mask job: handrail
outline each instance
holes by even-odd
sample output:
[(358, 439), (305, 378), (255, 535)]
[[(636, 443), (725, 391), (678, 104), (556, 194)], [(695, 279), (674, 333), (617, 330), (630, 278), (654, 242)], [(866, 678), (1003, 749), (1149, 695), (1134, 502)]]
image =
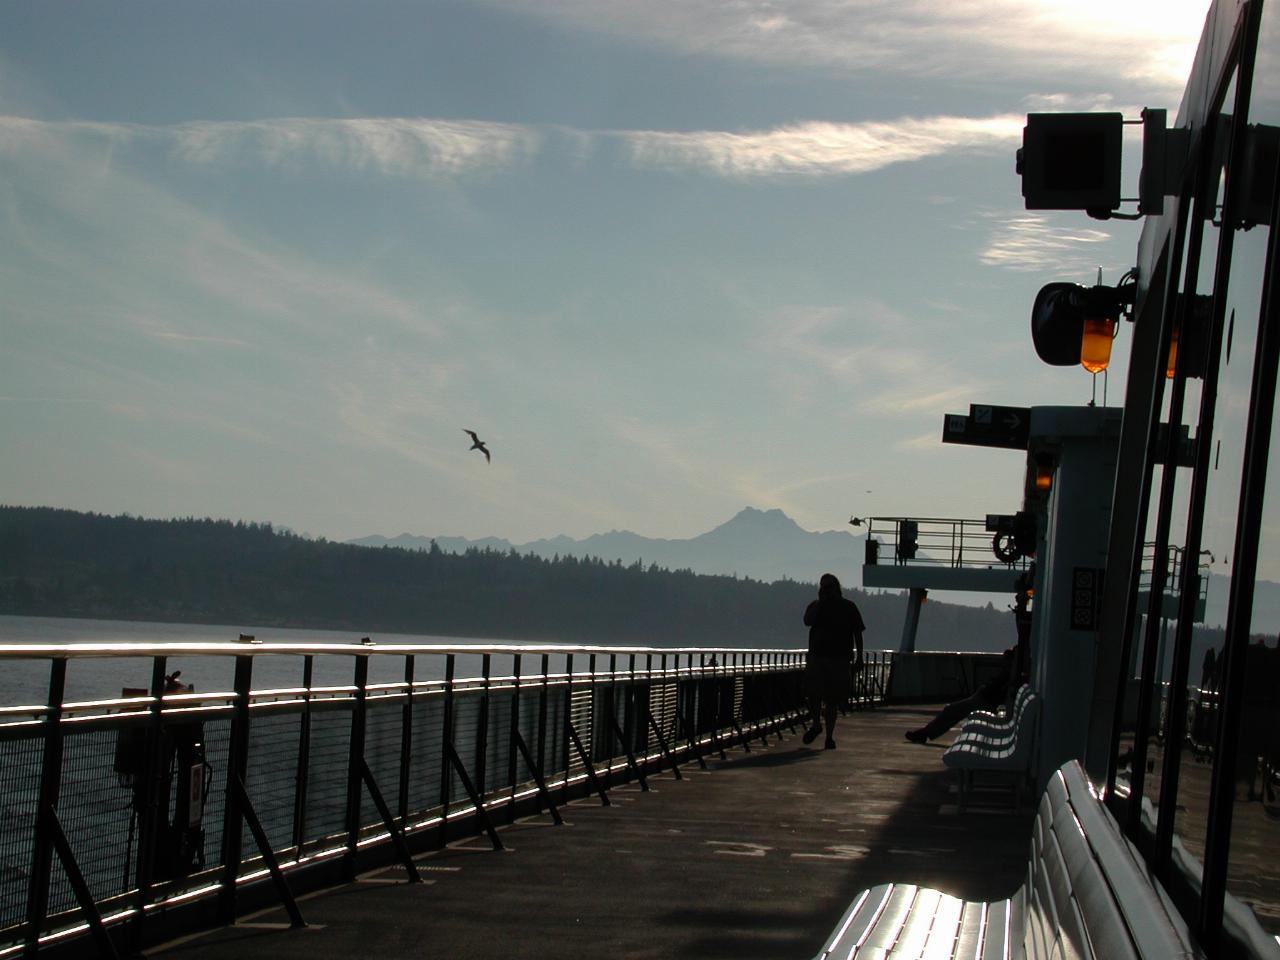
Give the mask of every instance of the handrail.
[[(156, 936), (148, 919), (161, 906), (216, 901), (221, 919), (234, 919), (242, 889), (267, 881), (298, 923), (294, 890), (333, 882), (375, 864), (401, 860), (412, 877), (412, 853), (479, 831), (499, 846), (498, 818), (545, 809), (595, 791), (605, 803), (612, 784), (683, 764), (713, 752), (742, 748), (801, 720), (805, 652), (794, 648), (658, 647), (546, 644), (257, 643), (237, 642), (30, 644), (0, 647), (0, 659), (45, 661), (50, 671), (48, 703), (0, 709), (0, 791), (7, 815), (0, 819), (0, 958), (91, 931), (101, 956), (136, 951)], [(151, 683), (145, 693), (77, 701), (64, 697), (68, 662), (88, 658), (150, 658)], [(180, 688), (170, 671), (177, 659), (195, 657), (233, 658), (235, 683), (205, 692)], [(892, 655), (874, 653), (855, 690), (859, 705), (881, 700)], [(304, 682), (280, 681), (264, 663), (262, 686), (254, 689), (254, 666), (262, 656), (303, 665)], [(370, 660), (390, 655), (405, 663), (403, 680), (371, 680)], [(456, 667), (470, 656), (484, 661), (484, 676), (460, 676)], [(312, 670), (322, 662), (351, 671), (336, 684), (332, 670)], [(508, 656), (512, 663), (491, 670), (491, 658)]]
[[(1166, 564), (1165, 591), (1168, 596), (1175, 597), (1180, 593), (1182, 571), (1186, 562), (1184, 548), (1170, 543), (1166, 549)], [(1139, 573), (1139, 591), (1149, 591), (1153, 578), (1156, 565), (1156, 544), (1152, 541), (1145, 541), (1143, 545), (1142, 556)], [(1196, 565), (1197, 585), (1197, 601), (1207, 602), (1211, 568), (1212, 552), (1202, 549)]]
[[(887, 517), (854, 518), (851, 522), (856, 526), (866, 525), (867, 550), (866, 565), (876, 565), (948, 567), (954, 569), (989, 569), (993, 568), (1023, 570), (1031, 563), (1020, 551), (1013, 553), (1014, 560), (1003, 559), (996, 550), (997, 540), (1009, 531), (992, 530), (988, 519), (887, 516)], [(907, 544), (900, 540), (905, 524), (914, 524), (914, 544)]]
[(55, 657), (190, 656), (338, 655), (391, 655), (422, 654), (426, 655), (473, 654), (529, 655), (542, 654), (655, 654), (681, 655), (753, 653), (762, 654), (804, 653), (804, 648), (665, 647), (544, 644), (511, 644), (486, 642), (473, 644), (427, 644), (382, 642), (330, 643), (265, 642), (247, 640), (231, 642), (205, 642), (182, 641), (151, 643), (128, 641), (101, 643), (46, 644), (40, 643), (0, 643), (0, 659), (45, 659)]

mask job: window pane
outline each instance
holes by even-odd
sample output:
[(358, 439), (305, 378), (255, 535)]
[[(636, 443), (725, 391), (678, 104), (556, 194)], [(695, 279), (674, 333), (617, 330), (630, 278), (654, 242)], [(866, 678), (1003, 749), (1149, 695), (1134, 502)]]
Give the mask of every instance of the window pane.
[[(1280, 657), (1276, 636), (1280, 631), (1280, 430), (1272, 434), (1250, 635), (1245, 652), (1243, 706), (1228, 868), (1228, 892), (1249, 906), (1265, 930), (1280, 935), (1280, 818)], [(1244, 399), (1252, 364), (1268, 234), (1266, 225), (1236, 232), (1231, 282), (1235, 323), (1230, 394), (1218, 401), (1220, 410), (1230, 409), (1240, 425), (1245, 414)], [(1277, 28), (1278, 7), (1265, 8), (1251, 111), (1251, 123), (1280, 126), (1280, 32)], [(1243, 441), (1243, 427), (1223, 428), (1220, 470), (1225, 485), (1231, 471), (1238, 489), (1239, 449)], [(1211, 545), (1216, 556), (1220, 556), (1218, 541)], [(1220, 559), (1215, 569), (1228, 573)], [(1260, 401), (1274, 404), (1274, 396)], [(1274, 160), (1267, 179), (1274, 175)]]

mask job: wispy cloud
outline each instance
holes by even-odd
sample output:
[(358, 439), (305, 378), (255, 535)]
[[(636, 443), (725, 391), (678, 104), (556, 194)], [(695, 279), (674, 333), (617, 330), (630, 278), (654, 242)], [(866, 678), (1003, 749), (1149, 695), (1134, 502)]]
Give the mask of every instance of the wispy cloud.
[(1076, 226), (1067, 227), (1053, 222), (1045, 215), (1027, 214), (1001, 218), (995, 221), (991, 238), (979, 254), (981, 263), (1017, 271), (1038, 272), (1050, 267), (1058, 271), (1083, 270), (1097, 265), (1097, 248), (1112, 238), (1105, 230)]
[(105, 163), (115, 148), (138, 144), (155, 144), (183, 163), (218, 167), (260, 166), (279, 169), (327, 169), (402, 178), (443, 179), (518, 169), (543, 150), (552, 134), (569, 164), (585, 163), (601, 140), (621, 141), (628, 162), (642, 168), (698, 171), (728, 178), (845, 176), (869, 173), (890, 165), (953, 152), (995, 151), (1020, 141), (1024, 117), (1010, 114), (985, 117), (940, 116), (857, 123), (809, 122), (751, 131), (706, 130), (688, 131), (636, 130), (595, 131), (496, 123), (405, 118), (326, 119), (294, 118), (240, 122), (189, 122), (168, 126), (36, 120), (0, 115), (0, 151), (44, 151), (87, 140), (102, 148)]
[(791, 307), (776, 313), (767, 320), (757, 345), (768, 356), (786, 355), (795, 358), (806, 370), (822, 372), (831, 379), (847, 385), (861, 384), (881, 378), (894, 379), (920, 370), (925, 356), (918, 348), (885, 339), (885, 331), (912, 329), (914, 325), (892, 308), (872, 300), (838, 307)]
[(454, 176), (467, 172), (502, 169), (524, 161), (537, 152), (541, 135), (531, 127), (513, 124), (414, 118), (365, 118), (345, 119), (287, 118), (248, 122), (188, 122), (169, 129), (178, 156), (199, 163), (262, 162), (274, 166), (318, 163), (335, 168), (395, 176), (421, 177)]
[(732, 4), (714, 0), (654, 0), (640, 5), (630, 0), (488, 0), (495, 5), (551, 19), (574, 28), (588, 29), (695, 53), (739, 58), (804, 70), (818, 69), (911, 75), (1037, 81), (1056, 76), (1074, 81), (1093, 76), (1117, 76), (1175, 93), (1181, 89), (1205, 15), (1206, 0), (1130, 0), (1122, 4), (1100, 0), (956, 0), (942, 5), (934, 0), (786, 0), (744, 0)]
[[(924, 385), (932, 379), (921, 377), (915, 381), (899, 385), (868, 398), (859, 405), (864, 412), (878, 414), (932, 414), (963, 406), (970, 401), (978, 384), (972, 379), (940, 390), (930, 390)], [(918, 373), (927, 370), (933, 364), (923, 364), (918, 369)]]
[(0, 150), (49, 148), (65, 138), (89, 139), (105, 144), (155, 144), (186, 163), (229, 166), (260, 165), (287, 169), (313, 167), (408, 178), (449, 178), (471, 173), (500, 171), (523, 163), (538, 152), (543, 135), (531, 126), (488, 122), (394, 117), (354, 118), (283, 118), (249, 121), (194, 121), (165, 126), (77, 121), (44, 121), (5, 115), (0, 118)]
[(893, 445), (893, 449), (903, 452), (918, 452), (931, 453), (937, 450), (939, 443), (940, 430), (935, 430), (897, 440)]
[(750, 132), (706, 131), (681, 132), (627, 131), (616, 134), (628, 145), (633, 161), (639, 166), (663, 168), (693, 168), (728, 177), (853, 175), (870, 172), (897, 163), (908, 162), (948, 152), (990, 150), (1018, 142), (1025, 120), (1020, 114), (981, 118), (953, 117), (905, 118), (888, 122), (844, 123), (812, 122)]

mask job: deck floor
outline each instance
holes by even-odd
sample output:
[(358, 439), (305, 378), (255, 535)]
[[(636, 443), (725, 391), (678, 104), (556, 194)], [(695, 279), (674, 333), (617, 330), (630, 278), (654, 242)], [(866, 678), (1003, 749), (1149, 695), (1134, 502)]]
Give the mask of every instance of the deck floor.
[(906, 743), (902, 732), (923, 723), (932, 707), (882, 709), (851, 714), (838, 723), (835, 751), (803, 746), (798, 732), (710, 761), (708, 771), (686, 763), (679, 782), (668, 772), (650, 777), (649, 793), (632, 784), (611, 790), (612, 807), (584, 798), (562, 809), (567, 824), (556, 828), (548, 816), (528, 818), (501, 829), (507, 851), (495, 852), (483, 836), (422, 856), (418, 861), (426, 883), (408, 886), (400, 866), (366, 875), (355, 883), (311, 895), (299, 904), (311, 927), (288, 930), (282, 910), (267, 910), (232, 927), (201, 933), (149, 951), (148, 956), (170, 960), (366, 958), (562, 958), (574, 956), (812, 958), (858, 890), (889, 880), (924, 884), (967, 899), (998, 899), (1009, 895), (1024, 878), (1033, 804), (1014, 814), (1006, 794), (958, 813), (951, 778), (940, 762), (941, 746)]

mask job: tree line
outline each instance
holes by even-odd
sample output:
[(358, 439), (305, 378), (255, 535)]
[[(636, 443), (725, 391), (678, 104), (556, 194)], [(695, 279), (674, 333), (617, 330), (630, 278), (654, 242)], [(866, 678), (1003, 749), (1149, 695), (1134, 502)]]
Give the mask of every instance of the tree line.
[[(552, 557), (475, 548), (459, 554), (388, 547), (374, 548), (304, 538), (266, 523), (190, 518), (159, 520), (48, 508), (0, 506), (0, 614), (320, 628), (552, 642), (678, 646), (803, 646), (807, 637), (800, 618), (816, 587), (787, 579), (771, 583), (599, 558)], [(931, 603), (922, 612), (918, 642), (921, 649), (1001, 649), (1015, 640), (1011, 614), (993, 609)], [(869, 648), (897, 648), (906, 604), (901, 594), (854, 590), (845, 590), (863, 611)]]

